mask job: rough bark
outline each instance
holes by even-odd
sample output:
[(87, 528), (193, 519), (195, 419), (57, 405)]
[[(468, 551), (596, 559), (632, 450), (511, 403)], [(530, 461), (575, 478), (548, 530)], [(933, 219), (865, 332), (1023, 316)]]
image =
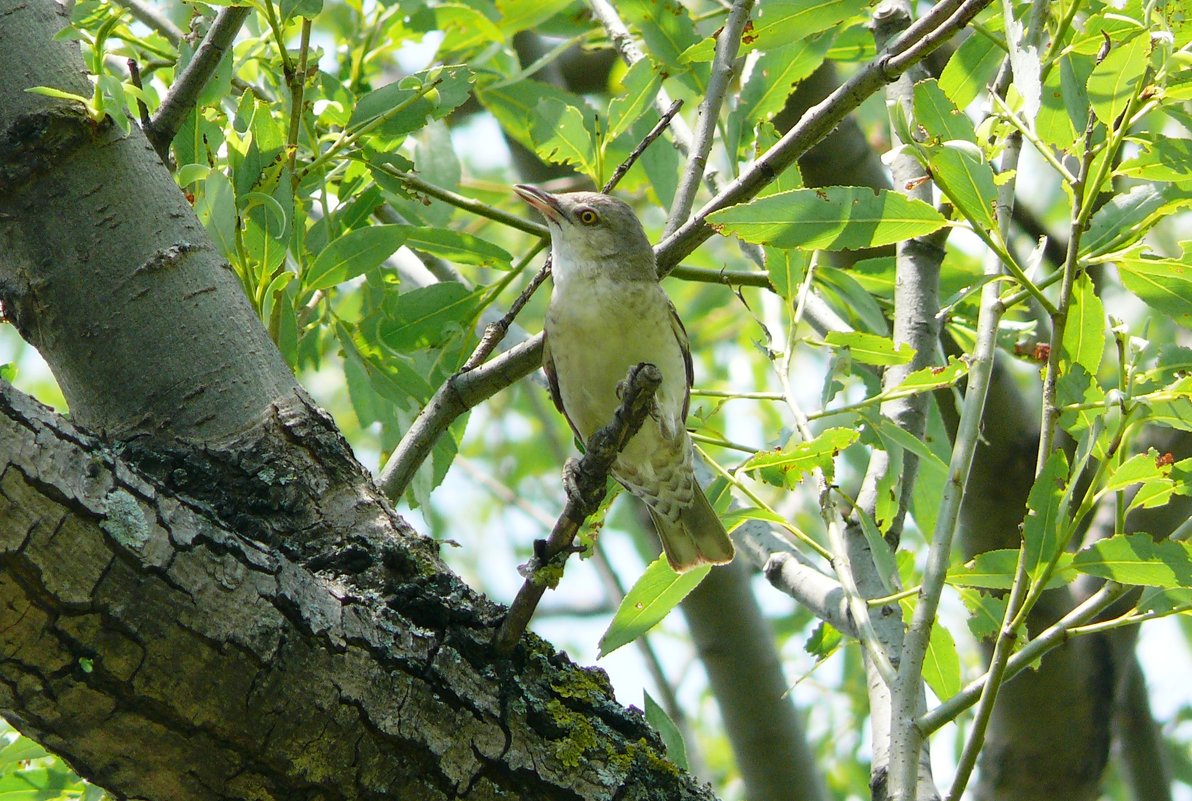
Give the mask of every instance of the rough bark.
[(49, 0), (0, 0), (0, 224), (0, 298), (21, 332), (38, 346), (63, 385), (75, 421), (101, 433), (90, 433), (0, 383), (0, 713), (119, 797), (162, 799), (712, 799), (711, 794), (665, 760), (660, 742), (636, 711), (616, 705), (603, 673), (581, 669), (532, 636), (508, 660), (495, 659), (488, 645), (502, 611), (463, 585), (438, 559), (433, 543), (412, 533), (373, 486), (330, 421), (300, 390), (187, 203), (138, 130), (123, 138), (109, 122), (95, 123), (76, 105), (22, 91), (40, 84), (89, 95), (75, 45), (50, 39), (63, 22)]
[[(5, 632), (0, 673), (0, 709), (16, 726), (63, 755), (85, 775), (122, 796), (153, 799), (324, 798), (711, 799), (662, 757), (659, 742), (638, 713), (616, 706), (602, 671), (579, 669), (534, 638), (509, 661), (493, 660), (488, 641), (500, 611), (443, 571), (426, 542), (402, 535), (398, 521), (376, 505), (378, 530), (389, 517), (388, 548), (360, 558), (385, 560), (385, 594), (363, 591), (348, 580), (322, 580), (267, 546), (228, 529), (206, 508), (169, 491), (95, 438), (5, 385), (0, 392), (0, 628)], [(278, 410), (275, 420), (295, 434), (309, 410)]]
[(0, 299), (23, 337), (39, 350), (50, 365), (78, 423), (120, 437), (166, 430), (196, 439), (215, 438), (240, 429), (259, 416), (270, 402), (299, 392), (295, 380), (254, 315), (235, 276), (206, 235), (186, 199), (142, 135), (123, 136), (112, 122), (92, 122), (80, 104), (25, 92), (28, 87), (49, 86), (86, 97), (91, 94), (76, 42), (50, 39), (63, 22), (54, 3), (4, 1), (0, 7), (0, 136)]

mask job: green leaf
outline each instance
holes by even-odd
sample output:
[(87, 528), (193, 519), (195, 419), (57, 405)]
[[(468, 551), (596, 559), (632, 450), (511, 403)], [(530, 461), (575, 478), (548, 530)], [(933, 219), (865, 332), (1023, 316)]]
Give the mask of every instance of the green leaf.
[(788, 37), (783, 46), (768, 48), (758, 57), (740, 94), (740, 106), (733, 114), (740, 119), (742, 127), (747, 130), (760, 121), (768, 121), (784, 107), (794, 85), (808, 77), (822, 64), (834, 36), (828, 34), (812, 35), (792, 41)]
[(1119, 167), (1116, 173), (1145, 180), (1187, 182), (1192, 180), (1192, 140), (1157, 136), (1153, 139), (1143, 139), (1139, 142), (1143, 149), (1139, 155)]
[(866, 416), (866, 421), (878, 434), (884, 440), (888, 440), (898, 446), (918, 456), (922, 463), (946, 474), (949, 466), (941, 458), (928, 444), (896, 424), (886, 416)]
[(852, 271), (840, 269), (825, 265), (822, 259), (813, 276), (813, 286), (823, 299), (833, 306), (855, 329), (883, 336), (889, 334), (889, 323), (884, 310), (874, 298), (852, 275)]
[(760, 471), (762, 479), (780, 486), (794, 487), (806, 473), (818, 468), (830, 477), (834, 473), (832, 464), (835, 454), (855, 443), (860, 433), (854, 429), (840, 428), (828, 428), (809, 442), (800, 442), (791, 447), (757, 453), (746, 462), (742, 468), (749, 472)]
[(1187, 328), (1192, 328), (1192, 248), (1187, 248), (1179, 259), (1156, 258), (1141, 254), (1122, 257), (1115, 262), (1124, 285), (1149, 306), (1172, 317), (1177, 323)]
[(1159, 454), (1154, 448), (1150, 448), (1147, 452), (1136, 454), (1115, 468), (1110, 475), (1101, 491), (1106, 493), (1121, 490), (1138, 483), (1160, 481), (1165, 481), (1171, 485), (1170, 475), (1172, 471), (1172, 464), (1159, 465), (1158, 460)]
[(934, 180), (941, 191), (960, 213), (976, 227), (989, 232), (997, 229), (995, 210), (997, 192), (992, 168), (981, 159), (979, 150), (974, 146), (956, 147), (946, 145), (935, 150), (928, 159), (928, 166)]
[(647, 569), (625, 596), (608, 628), (600, 639), (598, 657), (602, 658), (618, 648), (635, 640), (659, 622), (693, 590), (712, 569), (706, 564), (678, 575), (671, 569), (664, 556), (659, 556)]
[[(1005, 614), (1006, 596), (1002, 594), (995, 596), (976, 589), (962, 588), (957, 592), (970, 614), (967, 623), (971, 632), (978, 640), (991, 641), (997, 637)], [(1018, 634), (1018, 645), (1024, 644), (1026, 636), (1025, 627), (1021, 627)]]
[(939, 84), (941, 90), (957, 107), (962, 109), (968, 106), (992, 80), (995, 72), (1006, 53), (989, 37), (978, 34), (974, 34), (966, 39), (951, 57), (940, 75)]
[(906, 343), (901, 343), (896, 348), (891, 338), (863, 332), (841, 332), (833, 331), (826, 334), (825, 341), (833, 347), (849, 349), (854, 360), (860, 363), (885, 366), (891, 365), (908, 364), (914, 357), (914, 350)]
[(62, 764), (51, 767), (40, 767), (18, 770), (0, 777), (0, 801), (50, 801), (78, 794), (83, 789), (81, 780), (72, 773)]
[(804, 651), (815, 657), (817, 662), (822, 662), (834, 653), (844, 640), (841, 632), (826, 622), (820, 621), (804, 644)]
[(1103, 539), (1078, 552), (1073, 559), (1074, 567), (1081, 572), (1126, 584), (1165, 587), (1192, 587), (1192, 545), (1168, 540), (1157, 541), (1149, 534), (1135, 533)]
[(964, 112), (958, 109), (941, 89), (935, 79), (926, 79), (914, 85), (913, 107), (915, 123), (920, 126), (936, 141), (943, 142), (954, 140), (961, 140), (977, 143), (976, 132), (972, 122)]
[(532, 116), (532, 135), (537, 155), (548, 162), (572, 164), (598, 182), (596, 166), (595, 114), (587, 104), (573, 105), (556, 98), (544, 98), (536, 107)]
[(506, 271), (511, 268), (512, 256), (505, 249), (473, 235), (449, 229), (424, 227), (407, 227), (405, 244), (412, 249), (423, 251), (455, 263), (497, 268)]
[(685, 771), (689, 769), (689, 765), (684, 741), (678, 727), (666, 712), (653, 698), (647, 691), (643, 690), (646, 721), (659, 733), (666, 750), (667, 756), (679, 767)]
[[(645, 49), (655, 61), (662, 65), (665, 71), (678, 76), (683, 68), (682, 54), (702, 39), (696, 32), (694, 23), (686, 7), (678, 0), (622, 0), (616, 6), (625, 21), (636, 25), (646, 45)], [(686, 77), (692, 88), (703, 89), (700, 84), (692, 80), (688, 72)]]
[(572, 0), (495, 0), (498, 17), (496, 23), (507, 38), (516, 33), (533, 28), (564, 10), (571, 4)]
[(1089, 112), (1089, 103), (1085, 86), (1093, 65), (1093, 58), (1070, 52), (1061, 57), (1044, 79), (1041, 108), (1035, 124), (1040, 139), (1062, 151), (1070, 151), (1079, 136), (1083, 135)]
[(807, 38), (817, 33), (835, 28), (845, 21), (865, 11), (869, 4), (863, 0), (763, 0), (759, 5), (757, 15), (752, 28), (744, 39), (745, 44), (759, 50), (768, 51), (790, 45), (795, 37)]
[(1049, 457), (1042, 470), (1036, 478), (1028, 497), (1028, 511), (1023, 526), (1027, 570), (1031, 578), (1036, 581), (1040, 579), (1049, 561), (1057, 555), (1066, 543), (1060, 541), (1060, 533), (1063, 523), (1065, 490), (1067, 486), (1069, 469), (1067, 457), (1063, 451), (1056, 451)]
[(194, 204), (195, 213), (225, 258), (235, 264), (236, 244), (237, 216), (235, 196), (231, 181), (220, 171), (212, 170), (202, 182), (202, 190)]
[(604, 134), (608, 141), (613, 140), (630, 129), (637, 120), (650, 108), (661, 84), (662, 78), (652, 61), (647, 58), (642, 58), (631, 66), (621, 81), (624, 91), (609, 102), (607, 117), (607, 128)]
[(804, 277), (809, 258), (805, 252), (796, 249), (767, 247), (764, 249), (766, 266), (770, 280), (778, 294), (791, 305), (795, 304), (801, 283)]
[[(581, 97), (543, 82), (530, 79), (525, 79), (514, 83), (478, 90), (476, 96), (490, 113), (497, 119), (505, 133), (529, 150), (534, 151), (538, 145), (530, 133), (534, 130), (539, 104), (545, 99), (554, 99), (566, 106), (581, 108), (587, 106)], [(656, 149), (651, 147), (647, 153)]]
[(435, 24), (445, 35), (439, 50), (445, 52), (457, 51), (504, 40), (501, 30), (493, 20), (477, 9), (463, 3), (445, 2), (434, 6)]
[(874, 191), (868, 188), (835, 186), (818, 189), (803, 189), (771, 195), (715, 212), (708, 217), (713, 228), (722, 233), (734, 234), (747, 241), (780, 247), (838, 250), (882, 246), (933, 232), (946, 224), (944, 218), (930, 205), (891, 191)]
[(1131, 188), (1128, 192), (1113, 197), (1092, 216), (1089, 228), (1081, 242), (1081, 257), (1091, 257), (1122, 250), (1138, 242), (1145, 233), (1159, 221), (1179, 209), (1192, 206), (1192, 192), (1172, 185), (1140, 185)]
[[(1105, 400), (1105, 394), (1094, 378), (1083, 365), (1076, 363), (1060, 375), (1057, 385), (1057, 404), (1062, 407), (1078, 404), (1100, 404)], [(1059, 422), (1062, 428), (1075, 437), (1091, 428), (1096, 418), (1104, 413), (1103, 410), (1094, 409), (1062, 410)]]
[(941, 367), (935, 366), (919, 369), (905, 376), (901, 382), (888, 392), (894, 393), (929, 391), (953, 385), (968, 373), (968, 364), (956, 357), (950, 357), (947, 365)]
[(932, 626), (930, 636), (928, 649), (923, 663), (923, 679), (941, 702), (951, 697), (961, 690), (961, 673), (959, 657), (954, 639), (949, 630), (937, 620)]
[(1087, 81), (1086, 88), (1090, 104), (1097, 118), (1108, 128), (1112, 128), (1138, 90), (1149, 61), (1150, 49), (1150, 36), (1143, 31), (1124, 44), (1115, 44), (1102, 62), (1095, 66)]
[[(393, 141), (421, 128), (429, 119), (441, 119), (468, 99), (471, 93), (472, 74), (466, 67), (454, 65), (432, 68), (391, 83), (363, 95), (357, 102), (348, 125), (352, 129), (380, 120), (379, 125), (369, 133), (371, 137), (380, 137), (387, 141), (377, 143), (381, 149), (390, 149)], [(421, 91), (432, 82), (434, 88), (420, 95)]]
[(287, 22), (294, 17), (299, 16), (309, 18), (314, 18), (322, 11), (323, 5), (323, 0), (280, 0), (279, 6), (282, 20)]
[(397, 225), (374, 225), (353, 230), (333, 241), (318, 255), (304, 277), (304, 288), (306, 292), (328, 289), (377, 267), (392, 255), (406, 240), (408, 227)]
[[(1015, 574), (1019, 550), (1015, 549), (999, 549), (981, 553), (963, 565), (954, 566), (948, 570), (947, 583), (956, 586), (1005, 590), (1010, 589)], [(1048, 589), (1064, 586), (1076, 575), (1071, 565), (1072, 556), (1066, 553), (1061, 555), (1054, 571), (1047, 585)]]
[(400, 353), (435, 346), (464, 328), (470, 328), (478, 309), (481, 290), (471, 290), (457, 282), (441, 282), (388, 297), (384, 305), (387, 318), (379, 324), (378, 333), (384, 345)]
[[(42, 758), (50, 755), (43, 746), (24, 736), (19, 736), (0, 749), (0, 773), (6, 772), (16, 766), (25, 761)], [(0, 726), (0, 733), (5, 728)]]
[(1068, 365), (1079, 364), (1085, 368), (1090, 375), (1096, 375), (1104, 352), (1106, 341), (1104, 310), (1092, 281), (1086, 273), (1081, 273), (1073, 287), (1073, 294), (1068, 312), (1061, 350), (1061, 360)]

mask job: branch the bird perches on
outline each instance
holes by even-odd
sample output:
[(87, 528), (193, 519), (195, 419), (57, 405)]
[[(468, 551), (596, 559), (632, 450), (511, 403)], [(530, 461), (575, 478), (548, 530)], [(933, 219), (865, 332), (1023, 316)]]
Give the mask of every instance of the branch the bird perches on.
[[(640, 363), (630, 369), (624, 382), (621, 402), (611, 422), (594, 433), (585, 444), (585, 453), (579, 460), (569, 460), (563, 472), (568, 499), (548, 538), (535, 543), (535, 556), (528, 565), (525, 581), (512, 603), (493, 640), (494, 651), (503, 655), (512, 652), (525, 629), (547, 587), (556, 584), (564, 563), (572, 551), (575, 538), (584, 520), (598, 509), (606, 494), (607, 478), (617, 456), (640, 428), (652, 408), (655, 393), (662, 381), (661, 371), (652, 363)], [(545, 572), (548, 568), (555, 570), (555, 581), (549, 581)]]

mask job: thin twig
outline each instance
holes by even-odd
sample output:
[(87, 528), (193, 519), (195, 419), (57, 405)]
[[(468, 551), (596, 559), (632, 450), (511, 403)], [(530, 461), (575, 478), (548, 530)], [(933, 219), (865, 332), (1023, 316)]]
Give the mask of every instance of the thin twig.
[(143, 98), (144, 88), (138, 63), (135, 58), (128, 58), (126, 63), (129, 71), (130, 80), (134, 87), (138, 90), (137, 101), (138, 112), (142, 130), (146, 130), (151, 123), (149, 112)]
[(287, 149), (289, 153), (289, 164), (295, 188), (300, 180), (295, 170), (299, 134), (304, 107), (304, 91), (307, 78), (308, 58), (312, 22), (311, 18), (304, 18), (302, 28), (299, 50), (299, 61), (297, 69), (287, 76), (291, 95), (291, 110)]
[(661, 371), (650, 363), (641, 363), (631, 368), (626, 378), (622, 400), (611, 423), (597, 431), (588, 439), (584, 456), (578, 462), (570, 461), (566, 470), (568, 482), (568, 500), (547, 540), (541, 541), (525, 581), (510, 606), (493, 639), (493, 650), (500, 655), (511, 654), (546, 589), (558, 583), (566, 558), (573, 549), (573, 542), (584, 520), (598, 508), (606, 493), (607, 478), (617, 456), (643, 423), (652, 407), (654, 395), (662, 381)]
[[(1002, 682), (1009, 681), (1050, 651), (1066, 643), (1072, 637), (1072, 630), (1085, 623), (1107, 608), (1133, 588), (1110, 581), (1101, 587), (1097, 592), (1038, 635), (1010, 657), (1003, 673)], [(988, 672), (964, 687), (961, 691), (917, 719), (915, 728), (925, 736), (935, 732), (978, 701), (991, 678)]]
[(699, 185), (705, 173), (708, 158), (720, 113), (734, 69), (734, 65), (744, 28), (750, 17), (753, 0), (734, 0), (732, 9), (718, 36), (707, 89), (697, 113), (696, 128), (686, 167), (680, 180), (664, 231), (667, 236), (674, 231), (690, 214)]
[(683, 99), (674, 101), (663, 113), (660, 119), (616, 169), (601, 190), (604, 193), (609, 193), (632, 167), (644, 152), (671, 124), (683, 105)]
[(548, 236), (548, 230), (545, 224), (535, 222), (431, 183), (411, 173), (404, 172), (387, 165), (381, 165), (382, 171), (401, 182), (405, 187), (415, 192), (444, 202), (482, 217), (496, 221), (521, 231), (544, 238)]
[(188, 115), (193, 110), (201, 92), (219, 65), (251, 10), (250, 6), (229, 6), (220, 11), (193, 57), (171, 87), (145, 132), (149, 140), (163, 162), (167, 162), (170, 144)]

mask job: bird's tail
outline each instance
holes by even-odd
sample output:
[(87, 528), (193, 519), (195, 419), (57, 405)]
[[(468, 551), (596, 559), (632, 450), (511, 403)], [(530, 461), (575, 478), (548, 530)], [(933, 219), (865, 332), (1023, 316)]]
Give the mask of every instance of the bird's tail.
[(672, 522), (651, 510), (651, 515), (670, 566), (677, 572), (684, 572), (702, 564), (726, 564), (734, 558), (734, 547), (722, 523), (701, 488), (696, 483), (691, 504), (681, 509), (677, 520)]

